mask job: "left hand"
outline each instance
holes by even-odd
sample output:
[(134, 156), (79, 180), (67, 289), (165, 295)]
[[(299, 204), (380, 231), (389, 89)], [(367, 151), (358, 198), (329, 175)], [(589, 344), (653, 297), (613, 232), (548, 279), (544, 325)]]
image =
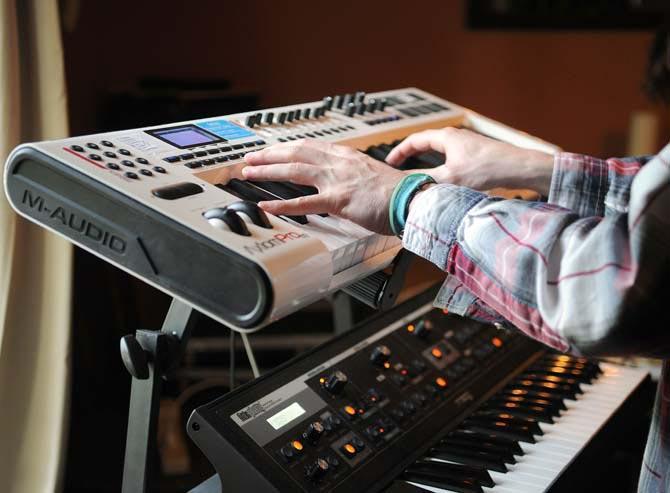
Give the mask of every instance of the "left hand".
[(314, 213), (328, 213), (350, 220), (372, 231), (384, 234), (392, 234), (389, 225), (388, 210), (390, 198), (395, 187), (406, 174), (353, 149), (345, 146), (307, 139), (274, 145), (263, 150), (245, 155), (246, 167), (241, 171), (244, 178), (249, 180), (289, 182), (316, 187), (320, 193), (295, 199), (260, 202), (259, 206), (268, 213), (279, 215), (300, 215)]

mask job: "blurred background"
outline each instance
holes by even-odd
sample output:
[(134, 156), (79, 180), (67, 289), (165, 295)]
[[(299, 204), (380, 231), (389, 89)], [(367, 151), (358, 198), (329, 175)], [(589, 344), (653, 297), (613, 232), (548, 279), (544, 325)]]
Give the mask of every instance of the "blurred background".
[[(70, 135), (87, 134), (316, 100), (330, 94), (415, 86), (550, 141), (566, 150), (605, 157), (654, 152), (669, 139), (670, 119), (667, 107), (648, 98), (643, 90), (650, 46), (663, 17), (652, 9), (632, 9), (630, 1), (475, 1), (367, 2), (249, 1), (199, 0), (195, 2), (118, 0), (111, 2), (61, 0), (59, 6)], [(135, 330), (159, 328), (169, 303), (169, 298), (85, 252), (75, 248), (73, 269), (70, 404), (62, 481), (66, 492), (115, 492), (120, 490), (130, 379), (118, 356), (118, 338)], [(198, 326), (178, 377), (167, 385), (161, 406), (160, 457), (155, 458), (162, 472), (155, 491), (186, 491), (213, 472), (181, 431), (191, 409), (228, 390), (230, 342), (227, 329), (205, 318)], [(258, 361), (266, 370), (333, 336), (333, 304), (339, 300), (324, 300), (251, 337)], [(237, 356), (236, 384), (252, 378), (241, 344), (233, 348)], [(371, 312), (352, 301), (353, 320), (364, 320)]]

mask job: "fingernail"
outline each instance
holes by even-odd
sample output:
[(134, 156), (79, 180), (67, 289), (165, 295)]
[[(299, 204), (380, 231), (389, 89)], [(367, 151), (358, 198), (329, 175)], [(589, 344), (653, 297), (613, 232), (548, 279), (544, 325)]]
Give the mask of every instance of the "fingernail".
[(253, 173), (254, 168), (248, 167), (243, 167), (241, 171), (243, 176), (246, 177), (251, 176)]

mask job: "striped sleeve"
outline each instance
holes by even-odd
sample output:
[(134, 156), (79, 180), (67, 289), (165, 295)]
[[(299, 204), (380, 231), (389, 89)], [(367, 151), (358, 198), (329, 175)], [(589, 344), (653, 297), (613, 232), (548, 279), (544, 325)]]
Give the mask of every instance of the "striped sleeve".
[[(438, 185), (420, 193), (412, 202), (403, 241), (406, 248), (428, 259), (447, 272), (452, 279), (440, 295), (446, 307), (465, 316), (483, 307), (499, 315), (529, 335), (557, 349), (589, 354), (643, 354), (651, 356), (670, 356), (670, 339), (665, 330), (670, 319), (660, 299), (670, 294), (667, 286), (670, 246), (670, 198), (670, 145), (641, 169), (639, 162), (586, 160), (581, 169), (576, 155), (559, 155), (552, 183), (552, 203), (528, 202), (495, 198), (455, 185)], [(470, 295), (448, 297), (457, 286)], [(624, 193), (626, 179), (630, 182), (629, 192)]]

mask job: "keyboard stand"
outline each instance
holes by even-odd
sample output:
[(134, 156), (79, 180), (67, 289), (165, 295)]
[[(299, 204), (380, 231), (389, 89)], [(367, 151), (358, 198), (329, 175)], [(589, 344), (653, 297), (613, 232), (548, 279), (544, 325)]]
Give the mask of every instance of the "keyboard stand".
[(132, 380), (122, 488), (122, 493), (146, 493), (147, 484), (155, 478), (153, 468), (157, 458), (156, 443), (156, 431), (162, 380), (175, 370), (183, 355), (184, 350), (199, 313), (182, 301), (173, 299), (160, 331), (137, 330), (135, 335), (126, 335), (121, 339), (120, 348), (122, 359), (126, 368), (132, 376)]
[[(156, 431), (162, 383), (178, 366), (199, 313), (183, 301), (173, 298), (160, 331), (150, 330), (137, 330), (135, 334), (125, 335), (120, 342), (120, 351), (124, 365), (132, 377), (122, 488), (122, 493), (147, 493), (147, 483), (154, 479), (153, 465), (156, 461)], [(401, 250), (393, 261), (391, 272), (387, 274), (380, 272), (371, 275), (343, 289), (347, 294), (372, 307), (383, 311), (393, 306), (402, 287), (412, 256), (409, 251)], [(217, 493), (221, 491), (221, 480), (215, 475), (191, 491), (198, 493)], [(248, 349), (248, 357), (254, 358)]]

